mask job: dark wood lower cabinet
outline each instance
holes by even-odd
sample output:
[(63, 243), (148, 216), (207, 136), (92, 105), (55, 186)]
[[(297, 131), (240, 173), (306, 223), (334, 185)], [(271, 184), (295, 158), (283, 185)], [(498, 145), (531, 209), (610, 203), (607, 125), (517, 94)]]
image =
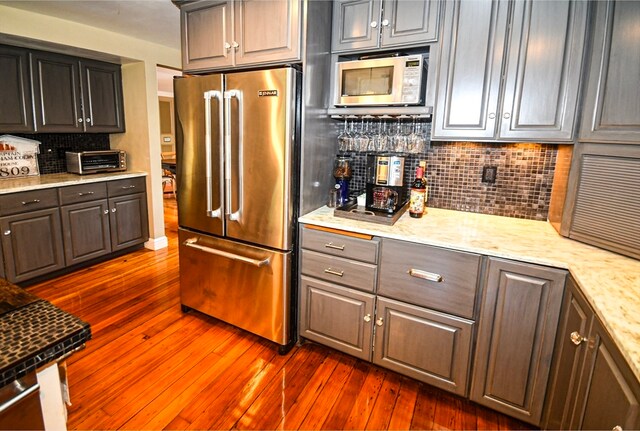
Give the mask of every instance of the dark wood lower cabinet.
[(98, 200), (71, 205), (61, 206), (62, 226), (64, 235), (65, 251), (65, 257), (67, 265), (79, 263), (111, 253), (111, 241), (109, 221), (109, 209), (107, 199)]
[(375, 347), (373, 357), (373, 363), (465, 397), (467, 392), (472, 340), (473, 321), (381, 297), (377, 297)]
[(573, 280), (569, 278), (567, 293), (564, 300), (553, 368), (553, 377), (549, 386), (549, 398), (546, 408), (545, 429), (640, 429), (640, 385), (592, 309), (577, 288)]
[(55, 207), (7, 216), (0, 218), (0, 227), (2, 234), (2, 246), (6, 276), (11, 282), (19, 282), (61, 269), (65, 266), (59, 209)]
[(120, 196), (113, 198), (109, 198), (110, 224), (112, 251), (118, 251), (142, 243), (148, 239), (147, 207), (145, 193), (136, 193), (130, 195)]
[(480, 312), (476, 353), (470, 397), (473, 401), (537, 426), (541, 421), (553, 351), (565, 282), (566, 271), (499, 259), (490, 258)]
[(15, 283), (29, 280), (75, 265), (143, 244), (148, 238), (148, 213), (146, 199), (145, 177), (130, 177), (125, 179), (97, 182), (6, 194), (0, 194), (0, 226), (2, 234), (2, 254), (4, 263), (0, 261), (0, 275)]
[(301, 299), (300, 334), (304, 337), (310, 339), (365, 360), (371, 360), (372, 336), (372, 324), (375, 300), (374, 295), (343, 287), (304, 276), (302, 276), (300, 285)]

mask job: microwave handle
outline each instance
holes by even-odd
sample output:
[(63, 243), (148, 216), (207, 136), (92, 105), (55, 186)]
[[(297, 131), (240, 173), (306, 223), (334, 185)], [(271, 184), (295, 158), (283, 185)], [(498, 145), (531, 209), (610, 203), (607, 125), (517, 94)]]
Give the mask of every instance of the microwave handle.
[[(212, 158), (211, 119), (211, 98), (218, 99), (218, 108), (219, 120), (222, 120), (222, 93), (216, 90), (204, 91), (205, 107), (205, 159), (206, 181), (206, 216), (213, 218), (222, 218), (222, 193), (220, 193), (219, 207), (214, 210), (212, 201), (213, 197)], [(220, 131), (219, 142), (222, 142), (223, 134), (222, 127), (218, 127)], [(222, 167), (222, 153), (220, 156), (220, 164)]]

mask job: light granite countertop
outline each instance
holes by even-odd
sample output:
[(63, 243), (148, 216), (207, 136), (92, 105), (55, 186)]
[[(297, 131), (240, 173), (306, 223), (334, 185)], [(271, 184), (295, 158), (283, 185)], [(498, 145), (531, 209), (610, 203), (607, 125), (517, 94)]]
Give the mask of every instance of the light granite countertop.
[(50, 174), (7, 179), (0, 179), (0, 194), (4, 194), (34, 190), (48, 188), (59, 187), (90, 183), (146, 176), (147, 172), (135, 171), (125, 171), (123, 172), (99, 173), (87, 175), (80, 175), (68, 173)]
[(300, 223), (304, 223), (453, 249), (560, 268), (569, 270), (579, 287), (622, 352), (637, 378), (640, 379), (640, 261), (594, 247), (560, 236), (548, 222), (528, 220), (432, 208), (420, 219), (412, 219), (407, 212), (392, 226), (382, 225), (334, 217), (332, 208), (322, 207), (299, 218)]

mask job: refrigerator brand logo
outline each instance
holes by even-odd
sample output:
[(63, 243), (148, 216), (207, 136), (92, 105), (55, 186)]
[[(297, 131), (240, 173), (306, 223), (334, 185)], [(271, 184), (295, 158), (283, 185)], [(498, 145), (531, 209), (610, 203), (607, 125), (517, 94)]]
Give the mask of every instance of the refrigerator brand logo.
[(278, 96), (278, 90), (260, 90), (259, 89), (258, 94), (259, 97)]

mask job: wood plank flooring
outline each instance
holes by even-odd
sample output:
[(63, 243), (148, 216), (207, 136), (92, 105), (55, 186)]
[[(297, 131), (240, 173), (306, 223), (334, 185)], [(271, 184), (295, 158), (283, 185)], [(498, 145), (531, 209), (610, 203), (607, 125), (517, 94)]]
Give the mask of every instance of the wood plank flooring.
[(142, 250), (27, 288), (33, 293), (91, 323), (94, 338), (68, 360), (71, 401), (68, 429), (304, 429), (396, 430), (409, 429), (528, 429), (532, 427), (435, 388), (313, 343), (296, 346), (288, 355), (278, 355), (275, 345), (231, 326), (196, 312), (185, 314), (180, 311), (176, 205), (173, 197), (165, 197), (165, 217), (169, 248), (157, 251)]

